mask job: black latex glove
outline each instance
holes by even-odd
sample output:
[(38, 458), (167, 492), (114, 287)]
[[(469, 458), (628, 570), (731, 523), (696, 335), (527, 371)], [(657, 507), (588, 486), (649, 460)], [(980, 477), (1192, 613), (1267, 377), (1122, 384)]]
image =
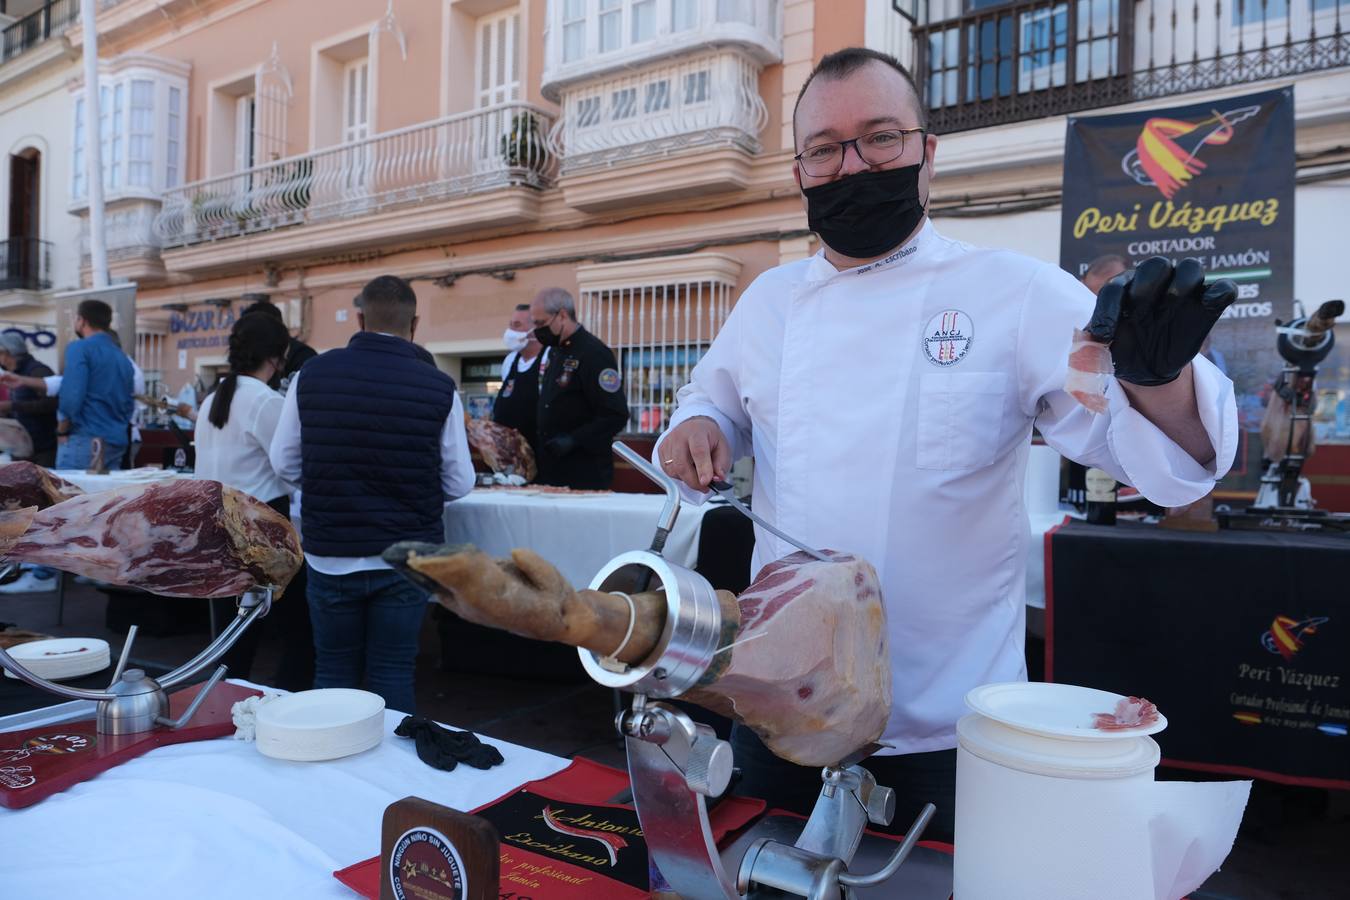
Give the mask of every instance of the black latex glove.
[(1199, 351), (1208, 333), (1224, 311), (1238, 296), (1234, 282), (1223, 278), (1205, 286), (1203, 266), (1194, 258), (1183, 259), (1175, 267), (1163, 257), (1153, 257), (1108, 282), (1098, 294), (1096, 307), (1086, 330), (1098, 342), (1109, 342), (1116, 378), (1145, 387), (1171, 383)]
[(571, 453), (576, 447), (576, 440), (570, 435), (563, 434), (552, 438), (545, 442), (544, 449), (551, 455), (557, 458), (565, 457)]
[(503, 757), (497, 749), (480, 741), (473, 733), (447, 729), (424, 717), (418, 716), (406, 716), (396, 729), (395, 734), (402, 737), (410, 737), (414, 739), (417, 754), (422, 761), (435, 768), (452, 772), (460, 761), (477, 769), (487, 769), (504, 762)]

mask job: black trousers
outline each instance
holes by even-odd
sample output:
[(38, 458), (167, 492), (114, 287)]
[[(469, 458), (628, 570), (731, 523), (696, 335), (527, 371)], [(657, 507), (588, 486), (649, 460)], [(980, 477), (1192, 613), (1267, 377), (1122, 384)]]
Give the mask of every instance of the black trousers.
[[(871, 830), (902, 835), (926, 802), (935, 804), (937, 811), (923, 834), (923, 840), (953, 841), (956, 774), (956, 749), (947, 750), (891, 756), (873, 756), (861, 764), (875, 776), (878, 784), (894, 789), (896, 797), (895, 815), (890, 827), (868, 826)], [(809, 816), (822, 787), (821, 769), (800, 766), (776, 757), (750, 729), (737, 723), (730, 734), (735, 766), (742, 774), (734, 789), (734, 793), (765, 800), (771, 809), (776, 807)]]

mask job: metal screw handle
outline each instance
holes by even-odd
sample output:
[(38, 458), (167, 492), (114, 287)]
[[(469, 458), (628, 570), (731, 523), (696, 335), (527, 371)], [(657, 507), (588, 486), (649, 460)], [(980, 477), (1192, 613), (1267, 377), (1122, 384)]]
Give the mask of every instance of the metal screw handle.
[(666, 496), (666, 502), (659, 517), (651, 548), (652, 552), (660, 554), (669, 535), (673, 529), (679, 512), (680, 498), (678, 487), (673, 479), (622, 442), (616, 441), (611, 445), (614, 452), (632, 465), (648, 478), (663, 489)]
[(881, 884), (893, 876), (917, 843), (936, 810), (934, 804), (928, 803), (924, 807), (909, 828), (901, 845), (882, 868), (868, 875), (856, 875), (841, 873), (837, 879), (840, 884), (853, 888), (873, 887)]

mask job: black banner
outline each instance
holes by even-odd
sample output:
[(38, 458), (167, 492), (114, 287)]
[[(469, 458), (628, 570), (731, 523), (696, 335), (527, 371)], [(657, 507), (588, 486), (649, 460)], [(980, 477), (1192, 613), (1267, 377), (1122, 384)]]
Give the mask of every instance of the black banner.
[(1235, 382), (1241, 429), (1259, 431), (1266, 390), (1283, 365), (1275, 349), (1274, 319), (1289, 321), (1294, 297), (1294, 233), (1295, 143), (1292, 87), (1200, 104), (1112, 115), (1069, 119), (1064, 159), (1061, 267), (1080, 278), (1093, 260), (1108, 254), (1121, 255), (1131, 266), (1151, 256), (1200, 259), (1210, 278), (1228, 277), (1239, 285), (1239, 298), (1214, 329), (1209, 355)]
[(1074, 521), (1054, 532), (1047, 570), (1047, 679), (1149, 698), (1168, 720), (1167, 728), (1156, 736), (1166, 764), (1328, 788), (1350, 789), (1350, 596), (1345, 589), (1345, 573), (1350, 570), (1350, 537), (1221, 530), (1213, 534), (1173, 531), (1145, 525), (1094, 526)]

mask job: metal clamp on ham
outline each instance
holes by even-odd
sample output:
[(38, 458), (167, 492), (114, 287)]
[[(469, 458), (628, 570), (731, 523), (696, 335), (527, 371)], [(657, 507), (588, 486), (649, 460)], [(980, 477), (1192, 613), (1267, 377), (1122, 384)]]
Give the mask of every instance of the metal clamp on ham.
[[(741, 596), (714, 590), (702, 576), (664, 558), (660, 552), (680, 510), (674, 482), (620, 442), (613, 450), (665, 489), (667, 498), (650, 550), (623, 553), (601, 568), (587, 590), (574, 591), (551, 565), (528, 550), (516, 549), (509, 560), (494, 560), (470, 546), (444, 547), (402, 542), (387, 550), (385, 559), (464, 619), (533, 638), (577, 645), (584, 669), (598, 684), (634, 692), (632, 706), (618, 715), (616, 725), (626, 744), (634, 802), (653, 861), (675, 893), (688, 898), (762, 897), (764, 887), (820, 900), (855, 896), (855, 889), (879, 888), (878, 896), (895, 896), (893, 879), (935, 810), (929, 803), (879, 869), (863, 875), (849, 871), (869, 823), (890, 824), (895, 796), (858, 763), (876, 750), (890, 711), (891, 689), (884, 610), (877, 575), (865, 560), (835, 552), (800, 551), (768, 566)], [(773, 752), (798, 764), (822, 767), (822, 788), (813, 812), (798, 836), (753, 832), (723, 852), (716, 847), (709, 824), (707, 803), (725, 792), (733, 770), (732, 746), (673, 706), (655, 700), (678, 697), (736, 719), (753, 729)]]

